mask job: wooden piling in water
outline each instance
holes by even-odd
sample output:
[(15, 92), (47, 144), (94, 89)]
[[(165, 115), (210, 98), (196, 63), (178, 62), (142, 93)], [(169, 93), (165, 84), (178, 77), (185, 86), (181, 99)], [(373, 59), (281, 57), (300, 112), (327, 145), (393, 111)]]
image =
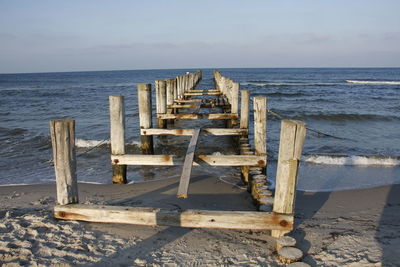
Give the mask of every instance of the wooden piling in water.
[[(254, 117), (254, 150), (256, 155), (261, 156), (265, 156), (265, 164), (267, 160), (267, 149), (266, 145), (267, 139), (266, 135), (267, 127), (267, 97), (253, 97)], [(264, 171), (265, 174), (265, 168)]]
[[(118, 95), (114, 96), (109, 96), (110, 114), (110, 130), (111, 152), (112, 155), (125, 155), (125, 117), (124, 96)], [(118, 162), (112, 162), (112, 182), (115, 184), (123, 184), (127, 183), (126, 173), (127, 169), (127, 165), (119, 165)]]
[[(156, 93), (156, 111), (157, 115), (164, 114), (168, 113), (167, 112), (167, 100), (166, 85), (166, 81), (161, 80), (157, 80), (155, 81)], [(166, 120), (157, 119), (158, 128), (166, 128), (167, 122)]]
[[(231, 105), (231, 113), (236, 114), (238, 114), (239, 106), (239, 96), (240, 84), (235, 82), (232, 82), (231, 85), (231, 97), (230, 101)], [(234, 126), (238, 124), (237, 120), (231, 120), (231, 126)]]
[[(145, 129), (152, 128), (152, 113), (151, 88), (151, 84), (137, 84), (138, 98), (139, 113), (140, 127), (141, 129)], [(154, 154), (153, 141), (153, 136), (145, 136), (141, 135), (141, 149), (143, 154)]]
[(250, 97), (249, 99), (250, 93), (250, 91), (248, 90), (241, 90), (241, 104), (240, 123), (240, 128), (243, 129), (248, 129), (249, 127), (249, 105)]
[(79, 202), (78, 194), (76, 170), (75, 136), (75, 121), (71, 119), (59, 119), (50, 121), (50, 128), (53, 152), (53, 158), (55, 171), (57, 192), (57, 203), (60, 205), (75, 204)]
[[(293, 214), (297, 180), (298, 166), (302, 152), (306, 131), (305, 123), (299, 121), (289, 120), (282, 120), (281, 125), (280, 140), (278, 160), (276, 179), (275, 200), (274, 199), (273, 211), (280, 214)], [(286, 232), (274, 230), (271, 234), (275, 237), (283, 236)]]
[[(174, 92), (176, 83), (176, 79), (167, 79), (166, 82), (166, 100), (167, 110), (167, 114), (171, 114), (174, 113), (174, 109), (172, 108), (167, 108), (169, 107), (173, 105), (174, 105), (174, 100), (175, 100), (174, 96)], [(175, 121), (173, 120), (169, 120), (168, 123), (172, 123)]]

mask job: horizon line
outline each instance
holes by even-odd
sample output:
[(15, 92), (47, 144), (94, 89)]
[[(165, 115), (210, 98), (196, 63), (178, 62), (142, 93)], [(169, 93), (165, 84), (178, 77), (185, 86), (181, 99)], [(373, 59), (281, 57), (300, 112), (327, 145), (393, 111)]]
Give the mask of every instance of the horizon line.
[(197, 70), (208, 69), (206, 70), (213, 69), (217, 70), (220, 69), (391, 69), (400, 68), (400, 66), (396, 67), (388, 67), (390, 66), (382, 67), (375, 67), (371, 66), (365, 67), (358, 67), (352, 66), (354, 67), (224, 67), (214, 68), (210, 67), (198, 68), (188, 67), (190, 68), (155, 68), (133, 69), (123, 69), (105, 70), (107, 69), (99, 70), (81, 70), (59, 71), (50, 71), (28, 72), (10, 72), (0, 73), (0, 75), (24, 74), (40, 74), (61, 73), (68, 73), (91, 72), (102, 72), (125, 71), (143, 71), (166, 70)]

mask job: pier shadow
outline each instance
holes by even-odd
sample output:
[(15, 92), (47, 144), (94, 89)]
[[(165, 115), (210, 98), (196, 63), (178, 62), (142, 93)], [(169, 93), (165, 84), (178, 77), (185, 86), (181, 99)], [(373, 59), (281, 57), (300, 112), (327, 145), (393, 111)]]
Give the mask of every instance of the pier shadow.
[[(148, 266), (147, 262), (152, 258), (152, 254), (159, 253), (162, 248), (175, 241), (181, 238), (192, 230), (192, 228), (166, 227), (165, 229), (161, 229), (156, 233), (133, 245), (109, 257), (107, 257), (100, 261), (92, 264), (84, 265), (87, 266), (94, 266), (92, 267), (103, 266)], [(131, 226), (133, 232), (138, 230), (133, 226)], [(143, 264), (138, 264), (135, 260), (140, 260)]]
[[(304, 253), (305, 257), (304, 261), (312, 266), (317, 266), (316, 261), (308, 254), (312, 247), (312, 243), (307, 239), (306, 233), (301, 226), (306, 227), (307, 222), (313, 219), (323, 208), (327, 203), (331, 196), (332, 191), (316, 192), (296, 191), (295, 208), (295, 226), (294, 230), (293, 235), (296, 239), (299, 247)], [(320, 188), (335, 188), (339, 185), (343, 178), (343, 171), (337, 171), (333, 172), (330, 170), (329, 174), (335, 178), (333, 183), (331, 180), (323, 184), (322, 184)], [(327, 173), (322, 170), (327, 167), (325, 166), (320, 170), (319, 166), (312, 165), (307, 168), (317, 168), (317, 171), (309, 171), (307, 176), (311, 175), (315, 176), (311, 179), (317, 180), (318, 175), (323, 175)], [(337, 169), (337, 165), (332, 168)], [(307, 177), (303, 177), (303, 179), (307, 179)]]
[(380, 218), (375, 237), (376, 240), (379, 244), (382, 250), (382, 254), (381, 261), (382, 266), (400, 266), (400, 254), (398, 253), (398, 249), (400, 246), (400, 235), (399, 231), (400, 223), (400, 185), (391, 185), (389, 190), (387, 194), (386, 201)]
[[(171, 210), (197, 209), (218, 210), (255, 210), (247, 191), (238, 189), (233, 186), (221, 182), (217, 179), (206, 175), (199, 175), (191, 178), (191, 187), (193, 187), (193, 194), (189, 189), (189, 194), (187, 199), (177, 199), (176, 192), (179, 184), (179, 180), (172, 180), (168, 184), (147, 192), (130, 197), (107, 203), (109, 204), (123, 206), (165, 208)], [(146, 236), (135, 244), (125, 248), (114, 255), (108, 257), (104, 257), (101, 261), (87, 266), (136, 266), (135, 260), (151, 263), (153, 259), (162, 257), (163, 248), (175, 242), (180, 242), (179, 240), (195, 228), (188, 228), (161, 226), (115, 225), (113, 232), (125, 233), (126, 231), (131, 232), (133, 237), (138, 236)], [(104, 232), (101, 228), (94, 227), (94, 230)], [(165, 223), (165, 218), (158, 217), (156, 218)], [(146, 263), (141, 266), (147, 266)]]
[[(231, 185), (223, 183), (217, 179), (206, 175), (197, 175), (191, 178), (189, 190), (187, 199), (177, 198), (176, 194), (179, 184), (179, 179), (174, 179), (168, 184), (144, 193), (131, 193), (134, 196), (108, 202), (109, 205), (144, 207), (163, 208), (174, 210), (190, 209), (211, 210), (221, 210), (254, 211), (255, 209), (254, 205), (252, 204), (251, 197), (246, 190), (240, 190)], [(152, 187), (151, 183), (149, 183), (149, 187)]]

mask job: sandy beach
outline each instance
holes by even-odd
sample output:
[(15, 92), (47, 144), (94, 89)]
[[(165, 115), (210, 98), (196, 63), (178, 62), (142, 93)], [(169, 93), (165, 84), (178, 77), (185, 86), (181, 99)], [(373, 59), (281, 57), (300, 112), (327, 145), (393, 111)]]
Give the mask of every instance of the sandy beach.
[[(4, 266), (74, 266), (78, 265), (93, 266), (285, 266), (278, 262), (274, 254), (275, 242), (268, 231), (201, 229), (196, 229), (173, 227), (155, 227), (54, 220), (52, 211), (56, 200), (55, 185), (26, 185), (22, 186), (0, 186), (0, 263)], [(346, 191), (315, 193), (297, 192), (296, 205), (296, 230), (290, 235), (296, 238), (298, 246), (305, 254), (303, 261), (313, 266), (400, 266), (400, 257), (396, 250), (400, 245), (400, 235), (398, 231), (400, 224), (400, 185), (394, 185), (370, 189)], [(249, 210), (255, 210), (245, 189), (200, 174), (192, 182), (188, 199), (177, 199), (175, 195), (178, 181), (174, 179), (127, 185), (111, 185), (79, 184), (80, 203), (179, 208)]]

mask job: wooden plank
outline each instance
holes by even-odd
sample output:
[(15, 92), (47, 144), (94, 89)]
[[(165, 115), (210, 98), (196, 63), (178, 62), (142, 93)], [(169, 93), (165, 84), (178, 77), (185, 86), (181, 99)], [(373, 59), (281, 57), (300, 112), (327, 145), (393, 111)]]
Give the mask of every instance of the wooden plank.
[[(110, 114), (110, 130), (111, 150), (111, 154), (116, 155), (121, 155), (125, 154), (125, 117), (124, 96), (117, 95), (115, 96), (109, 96)], [(126, 173), (127, 167), (126, 165), (112, 165), (112, 182), (116, 184), (123, 184), (127, 183)]]
[[(198, 155), (193, 162), (193, 166), (251, 166), (266, 167), (266, 160), (265, 156), (247, 155)], [(113, 164), (132, 165), (160, 166), (178, 166), (183, 165), (183, 158), (173, 155), (127, 155), (111, 155), (111, 160)]]
[(195, 129), (194, 128), (192, 137), (187, 150), (180, 180), (177, 196), (179, 198), (187, 198), (187, 194), (189, 186), (191, 173), (195, 151), (197, 145), (198, 139), (200, 133), (200, 129)]
[(223, 211), (201, 210), (171, 210), (155, 208), (119, 206), (91, 205), (75, 204), (73, 205), (58, 205), (54, 207), (54, 217), (59, 219), (68, 220), (75, 220), (91, 222), (132, 224), (136, 225), (159, 226), (174, 226), (194, 228), (242, 229), (261, 230), (289, 230), (293, 228), (293, 215), (283, 215), (267, 212), (239, 211)]
[(183, 103), (183, 105), (175, 104), (175, 105), (173, 104), (171, 105), (169, 105), (168, 108), (179, 108), (184, 109), (182, 108), (189, 109), (194, 109), (198, 107), (197, 105), (192, 105), (188, 104), (184, 105)]
[(75, 136), (75, 121), (71, 119), (59, 119), (50, 121), (50, 127), (53, 155), (53, 159), (56, 179), (57, 197), (57, 203), (63, 205), (77, 203), (79, 202), (78, 196), (78, 192), (76, 170)]
[(213, 93), (217, 92), (221, 92), (219, 90), (213, 89), (194, 89), (186, 91), (189, 93), (196, 93), (209, 92)]
[[(169, 105), (168, 108), (183, 109), (197, 109), (198, 107), (197, 105), (183, 104), (179, 105), (179, 104), (175, 105)], [(230, 107), (230, 105), (217, 104), (213, 104), (211, 103), (209, 104), (200, 104), (200, 108), (223, 108), (225, 109)]]
[[(193, 133), (193, 129), (158, 129), (152, 128), (150, 129), (141, 129), (141, 135), (165, 135), (186, 136), (191, 136)], [(225, 128), (204, 128), (201, 132), (202, 135), (224, 136), (242, 135), (246, 135), (248, 134), (248, 130), (247, 129)]]
[(202, 93), (185, 93), (182, 95), (187, 96), (197, 96), (212, 95), (221, 95), (224, 93), (220, 92), (204, 92)]
[(202, 101), (202, 99), (185, 99), (179, 100), (177, 99), (173, 101), (176, 103), (201, 103)]
[(235, 119), (239, 118), (237, 114), (223, 113), (215, 113), (211, 114), (201, 113), (195, 113), (191, 114), (158, 114), (157, 117), (159, 119), (164, 119), (162, 120), (169, 119)]

